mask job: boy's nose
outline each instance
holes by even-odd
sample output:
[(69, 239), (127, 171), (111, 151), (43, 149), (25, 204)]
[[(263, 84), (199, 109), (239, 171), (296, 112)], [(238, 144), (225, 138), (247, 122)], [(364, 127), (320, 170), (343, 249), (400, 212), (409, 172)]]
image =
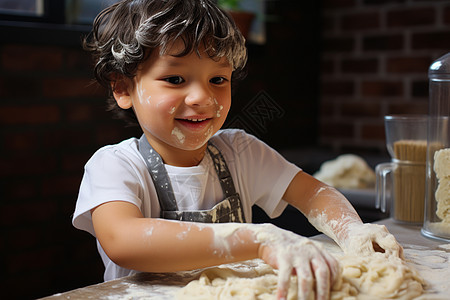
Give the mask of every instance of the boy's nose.
[(189, 93), (185, 99), (185, 103), (190, 106), (209, 106), (214, 104), (214, 98), (211, 92), (205, 87), (200, 86), (196, 86), (191, 89)]

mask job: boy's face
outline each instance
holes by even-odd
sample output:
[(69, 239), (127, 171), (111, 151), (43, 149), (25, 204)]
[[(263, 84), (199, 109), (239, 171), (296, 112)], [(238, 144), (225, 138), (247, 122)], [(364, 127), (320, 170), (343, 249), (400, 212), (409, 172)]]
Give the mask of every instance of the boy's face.
[(132, 83), (122, 83), (123, 89), (120, 83), (116, 83), (114, 95), (120, 107), (125, 108), (133, 107), (141, 126), (149, 141), (156, 150), (161, 153), (173, 147), (184, 150), (197, 150), (205, 146), (210, 137), (216, 133), (222, 126), (230, 109), (231, 101), (231, 83), (232, 67), (225, 58), (214, 60), (200, 49), (200, 58), (195, 52), (181, 58), (173, 56), (181, 51), (182, 43), (178, 42), (164, 55), (160, 56), (157, 48), (140, 67), (138, 72)]

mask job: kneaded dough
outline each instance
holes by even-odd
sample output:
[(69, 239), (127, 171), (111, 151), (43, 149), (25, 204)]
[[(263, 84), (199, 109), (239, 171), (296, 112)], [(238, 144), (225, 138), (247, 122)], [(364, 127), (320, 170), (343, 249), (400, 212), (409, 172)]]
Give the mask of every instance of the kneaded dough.
[[(244, 300), (248, 299), (273, 300), (276, 294), (277, 284), (277, 278), (276, 271), (266, 264), (261, 260), (252, 260), (246, 262), (221, 266), (208, 269), (203, 272), (198, 280), (192, 281), (183, 288), (177, 294), (177, 299), (182, 300), (187, 300), (236, 299), (240, 299)], [(291, 279), (290, 291), (295, 289), (295, 280), (293, 276)], [(296, 299), (294, 294), (289, 295), (289, 299)]]
[[(377, 253), (364, 257), (353, 255), (336, 255), (342, 267), (342, 275), (333, 285), (330, 299), (336, 300), (341, 299), (410, 299), (422, 295), (424, 282), (419, 276), (417, 272), (406, 264), (402, 259), (394, 257), (387, 258), (383, 253)], [(253, 260), (243, 263), (216, 267), (204, 271), (198, 280), (192, 281), (177, 293), (177, 299), (191, 300), (216, 299), (222, 300), (229, 299), (257, 299), (261, 300), (276, 299), (277, 279), (277, 272), (260, 260)], [(297, 299), (296, 276), (291, 276), (290, 288), (288, 295), (289, 300)]]

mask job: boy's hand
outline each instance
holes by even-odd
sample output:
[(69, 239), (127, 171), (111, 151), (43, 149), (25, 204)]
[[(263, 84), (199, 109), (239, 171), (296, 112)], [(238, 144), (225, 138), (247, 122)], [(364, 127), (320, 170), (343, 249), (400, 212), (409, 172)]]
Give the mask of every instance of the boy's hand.
[(369, 255), (374, 252), (382, 252), (389, 256), (395, 256), (403, 258), (403, 249), (392, 234), (391, 235), (384, 225), (372, 224), (368, 223), (364, 224), (356, 223), (348, 225), (339, 243), (339, 245), (343, 251), (347, 254), (349, 253), (361, 255)]
[(287, 297), (291, 274), (296, 274), (298, 278), (298, 299), (309, 299), (310, 296), (315, 294), (315, 299), (328, 299), (331, 287), (340, 274), (340, 267), (338, 262), (329, 254), (307, 238), (300, 236), (288, 231), (280, 229), (272, 225), (266, 224), (258, 226), (255, 232), (257, 239), (261, 244), (258, 256), (273, 267), (278, 269), (278, 286), (277, 299), (286, 299)]

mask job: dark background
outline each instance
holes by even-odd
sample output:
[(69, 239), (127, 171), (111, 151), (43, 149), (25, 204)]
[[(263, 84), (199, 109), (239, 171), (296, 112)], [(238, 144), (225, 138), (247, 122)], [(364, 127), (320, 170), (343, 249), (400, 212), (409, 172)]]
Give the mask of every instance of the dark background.
[[(427, 113), (427, 68), (432, 61), (450, 49), (450, 5), (448, 1), (425, 1), (403, 0), (393, 1), (349, 0), (303, 1), (271, 0), (267, 2), (267, 42), (263, 45), (249, 44), (248, 76), (237, 89), (227, 124), (244, 128), (291, 158), (308, 172), (315, 172), (322, 158), (345, 152), (366, 153), (385, 156), (382, 116), (389, 113)], [(102, 281), (103, 266), (98, 255), (93, 237), (72, 227), (71, 220), (85, 163), (99, 147), (141, 134), (136, 128), (126, 128), (122, 122), (113, 119), (105, 109), (105, 92), (93, 82), (91, 59), (80, 47), (81, 36), (87, 33), (87, 26), (26, 25), (0, 20), (0, 222), (1, 230), (0, 251), (1, 289), (6, 298), (29, 299), (41, 297)], [(297, 214), (288, 213), (290, 221), (302, 218)], [(296, 228), (301, 234), (311, 234), (310, 229)]]

